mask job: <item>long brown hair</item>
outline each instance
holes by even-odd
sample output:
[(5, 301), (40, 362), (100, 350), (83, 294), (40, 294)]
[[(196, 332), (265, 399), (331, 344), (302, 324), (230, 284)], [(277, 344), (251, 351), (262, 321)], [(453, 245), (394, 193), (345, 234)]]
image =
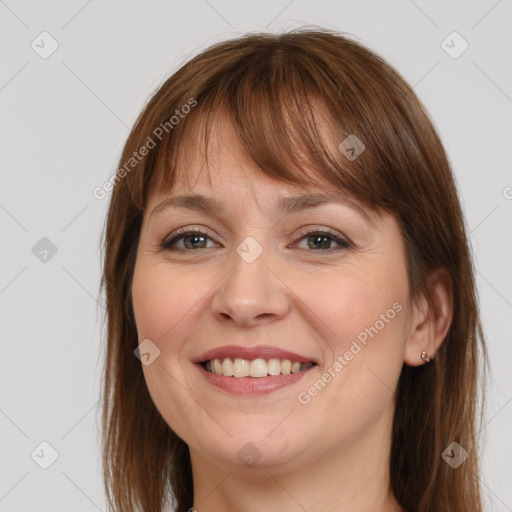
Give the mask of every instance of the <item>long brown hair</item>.
[[(302, 29), (280, 34), (251, 34), (213, 45), (186, 63), (157, 90), (140, 115), (126, 143), (115, 180), (106, 225), (102, 286), (106, 294), (107, 345), (104, 380), (103, 433), (104, 480), (109, 503), (113, 510), (159, 512), (170, 502), (178, 512), (186, 511), (193, 503), (192, 475), (188, 447), (166, 424), (150, 398), (139, 360), (133, 355), (138, 341), (131, 300), (131, 285), (141, 224), (150, 186), (172, 187), (175, 181), (178, 149), (194, 126), (203, 128), (197, 146), (208, 143), (209, 127), (217, 112), (226, 113), (233, 122), (245, 151), (266, 175), (297, 185), (311, 184), (311, 169), (375, 212), (394, 212), (406, 245), (411, 299), (425, 295), (435, 310), (435, 303), (428, 293), (427, 278), (435, 269), (444, 268), (450, 278), (454, 309), (450, 329), (432, 363), (418, 367), (403, 366), (397, 389), (390, 468), (392, 489), (400, 505), (409, 512), (481, 512), (477, 423), (483, 416), (487, 353), (478, 311), (475, 283), (466, 227), (449, 161), (430, 118), (411, 88), (394, 69), (373, 52), (344, 35), (322, 29)], [(320, 115), (328, 122), (330, 139), (340, 142), (354, 134), (366, 148), (355, 160), (327, 143), (325, 131), (318, 129)], [(453, 442), (459, 443), (470, 456), (455, 470), (440, 455)], [(480, 417), (475, 403), (481, 398)]]

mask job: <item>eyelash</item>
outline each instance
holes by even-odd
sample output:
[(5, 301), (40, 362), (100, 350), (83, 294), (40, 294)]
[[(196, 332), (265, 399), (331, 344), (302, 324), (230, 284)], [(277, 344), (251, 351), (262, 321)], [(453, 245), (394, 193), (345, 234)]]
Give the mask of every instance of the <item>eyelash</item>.
[[(180, 228), (170, 240), (163, 239), (159, 246), (161, 251), (179, 251), (183, 252), (197, 250), (199, 249), (191, 249), (173, 248), (173, 246), (178, 241), (190, 236), (201, 235), (211, 240), (211, 237), (205, 232), (199, 229), (194, 229)], [(338, 236), (336, 233), (328, 229), (322, 229), (314, 228), (301, 235), (299, 241), (310, 237), (313, 235), (321, 236), (330, 238), (340, 246), (337, 248), (332, 248), (325, 250), (317, 249), (319, 250), (311, 249), (312, 252), (332, 252), (351, 248), (352, 244), (347, 240)]]

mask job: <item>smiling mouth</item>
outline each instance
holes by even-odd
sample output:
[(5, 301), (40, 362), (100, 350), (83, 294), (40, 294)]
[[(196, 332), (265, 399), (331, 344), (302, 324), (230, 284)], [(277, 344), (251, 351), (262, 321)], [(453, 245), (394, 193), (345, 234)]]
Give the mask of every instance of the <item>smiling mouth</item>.
[(269, 358), (269, 359), (258, 358), (251, 360), (239, 358), (228, 358), (216, 358), (202, 362), (201, 365), (206, 371), (212, 374), (222, 376), (240, 378), (252, 377), (256, 378), (295, 374), (303, 372), (316, 365), (313, 361), (305, 363), (288, 359)]

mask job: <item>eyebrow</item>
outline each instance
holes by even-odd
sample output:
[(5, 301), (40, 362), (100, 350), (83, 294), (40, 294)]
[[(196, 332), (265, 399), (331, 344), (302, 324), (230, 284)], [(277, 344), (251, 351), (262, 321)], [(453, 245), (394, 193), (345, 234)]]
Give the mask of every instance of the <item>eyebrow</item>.
[[(304, 195), (285, 196), (279, 199), (277, 203), (277, 210), (278, 214), (283, 215), (306, 210), (332, 203), (348, 206), (355, 210), (371, 224), (374, 225), (374, 221), (369, 214), (369, 211), (355, 201), (342, 196), (322, 194), (308, 194)], [(199, 194), (191, 194), (189, 195), (181, 195), (167, 198), (155, 207), (150, 214), (150, 218), (155, 214), (170, 208), (184, 208), (203, 213), (207, 213), (217, 216), (221, 216), (224, 211), (223, 203), (216, 199)]]

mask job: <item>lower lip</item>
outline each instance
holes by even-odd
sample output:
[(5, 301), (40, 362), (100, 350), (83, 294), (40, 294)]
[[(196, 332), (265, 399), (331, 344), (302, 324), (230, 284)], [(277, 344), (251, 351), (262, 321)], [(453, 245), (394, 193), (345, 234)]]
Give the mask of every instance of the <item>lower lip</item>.
[(298, 373), (285, 375), (261, 377), (230, 377), (213, 374), (205, 370), (202, 365), (197, 364), (198, 369), (206, 380), (211, 384), (230, 393), (241, 395), (251, 395), (271, 393), (272, 392), (295, 383), (304, 377), (314, 366)]

